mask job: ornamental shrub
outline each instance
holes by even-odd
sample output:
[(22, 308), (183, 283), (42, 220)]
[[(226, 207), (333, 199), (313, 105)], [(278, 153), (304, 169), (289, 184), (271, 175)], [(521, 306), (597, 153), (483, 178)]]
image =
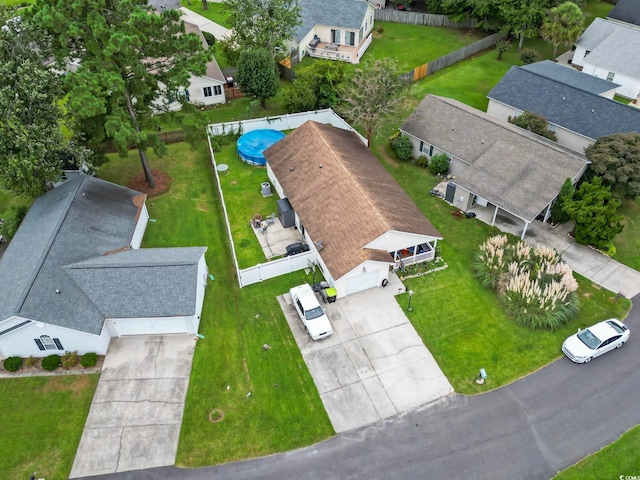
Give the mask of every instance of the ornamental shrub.
[(31, 354), (25, 361), (25, 365), (28, 367), (33, 367), (37, 365), (38, 361), (38, 360), (35, 356), (34, 358)]
[(41, 364), (43, 369), (50, 371), (57, 369), (61, 362), (60, 358), (57, 354), (53, 354), (43, 358)]
[(429, 169), (432, 174), (437, 175), (444, 175), (448, 174), (450, 165), (449, 157), (445, 154), (440, 154), (432, 157), (429, 164)]
[(216, 45), (215, 44), (216, 39), (215, 39), (214, 35), (209, 32), (205, 31), (202, 31), (203, 36), (205, 39), (209, 47)]
[(95, 366), (97, 362), (97, 355), (98, 354), (91, 352), (82, 356), (80, 363), (82, 366), (86, 368)]
[(510, 239), (505, 235), (498, 235), (490, 238), (480, 246), (480, 250), (475, 259), (474, 267), (477, 277), (483, 285), (496, 290), (502, 301), (508, 314), (519, 324), (534, 329), (543, 328), (553, 330), (562, 326), (578, 314), (579, 304), (576, 292), (578, 285), (569, 266), (563, 262), (558, 252), (549, 247), (533, 247), (519, 239)]
[(409, 138), (403, 135), (399, 135), (390, 140), (390, 144), (392, 149), (399, 160), (403, 161), (407, 161), (411, 159), (411, 157), (413, 146)]
[(23, 358), (16, 356), (11, 356), (13, 357), (9, 357), (4, 360), (4, 367), (7, 371), (12, 372), (14, 372), (18, 370), (22, 365)]
[(539, 52), (533, 49), (526, 48), (521, 51), (520, 56), (520, 60), (524, 63), (522, 64), (528, 65), (536, 62), (539, 60), (540, 56)]
[(69, 352), (71, 351), (65, 351), (64, 355), (61, 358), (61, 363), (64, 368), (71, 368), (77, 365), (79, 360), (78, 353), (77, 351)]

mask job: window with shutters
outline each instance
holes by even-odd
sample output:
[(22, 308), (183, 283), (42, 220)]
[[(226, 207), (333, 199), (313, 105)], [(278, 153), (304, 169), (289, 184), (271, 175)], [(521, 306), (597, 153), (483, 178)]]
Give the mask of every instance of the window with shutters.
[(38, 339), (34, 339), (35, 342), (40, 350), (63, 350), (62, 344), (58, 338), (52, 338), (47, 335), (41, 335)]

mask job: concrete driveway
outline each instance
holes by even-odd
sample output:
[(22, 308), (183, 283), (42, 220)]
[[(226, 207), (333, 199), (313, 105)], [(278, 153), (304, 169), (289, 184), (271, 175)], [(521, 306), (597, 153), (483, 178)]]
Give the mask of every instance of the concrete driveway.
[(194, 337), (185, 335), (169, 336), (142, 336), (114, 338), (111, 342), (73, 465), (70, 477), (73, 478), (171, 465), (175, 463), (178, 442), (195, 345)]
[(316, 386), (335, 431), (342, 432), (374, 423), (441, 398), (453, 392), (452, 387), (394, 298), (395, 294), (405, 292), (400, 280), (394, 277), (386, 288), (373, 289), (343, 298), (332, 304), (324, 304), (333, 326), (334, 334), (325, 340), (314, 342), (305, 332), (288, 293), (279, 298), (282, 308)]

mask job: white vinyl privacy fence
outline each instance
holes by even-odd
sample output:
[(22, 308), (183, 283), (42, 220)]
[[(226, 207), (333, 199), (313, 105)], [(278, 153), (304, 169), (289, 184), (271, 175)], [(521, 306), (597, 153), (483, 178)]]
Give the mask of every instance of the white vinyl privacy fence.
[(330, 124), (338, 128), (355, 132), (364, 144), (368, 145), (366, 138), (361, 135), (344, 120), (331, 109), (321, 110), (297, 113), (271, 117), (262, 117), (262, 118), (220, 123), (208, 125), (207, 131), (210, 136), (214, 136), (235, 133), (245, 134), (251, 131), (262, 129), (271, 129), (282, 131), (293, 130), (310, 120), (325, 124)]
[[(339, 128), (356, 132), (350, 125), (330, 109), (319, 110), (319, 111), (290, 114), (280, 116), (213, 124), (207, 126), (210, 155), (224, 214), (227, 233), (230, 241), (234, 264), (237, 274), (238, 281), (241, 288), (265, 280), (307, 268), (311, 262), (316, 262), (318, 257), (317, 251), (310, 242), (311, 251), (267, 262), (243, 269), (239, 268), (228, 212), (226, 207), (224, 194), (221, 187), (217, 165), (211, 143), (210, 137), (230, 133), (246, 133), (250, 131), (261, 129), (292, 130), (309, 120), (332, 125)], [(367, 139), (358, 133), (359, 137), (364, 144), (368, 144)]]

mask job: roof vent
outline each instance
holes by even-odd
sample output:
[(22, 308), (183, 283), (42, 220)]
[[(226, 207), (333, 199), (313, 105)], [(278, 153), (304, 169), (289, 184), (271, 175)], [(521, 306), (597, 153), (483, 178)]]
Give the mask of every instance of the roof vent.
[(455, 127), (451, 127), (451, 130), (454, 131), (455, 129)]
[(484, 138), (483, 140), (482, 138), (481, 143), (484, 144), (485, 142)]
[(319, 164), (319, 168), (322, 169), (323, 168), (323, 164)]
[(290, 168), (290, 172), (291, 172), (295, 169), (294, 168), (292, 165)]
[(57, 289), (55, 289), (55, 293), (57, 294), (61, 294), (62, 293), (61, 290)]
[(562, 98), (563, 102), (566, 98), (564, 95)]
[(591, 113), (594, 113), (596, 111), (593, 109), (592, 108)]

